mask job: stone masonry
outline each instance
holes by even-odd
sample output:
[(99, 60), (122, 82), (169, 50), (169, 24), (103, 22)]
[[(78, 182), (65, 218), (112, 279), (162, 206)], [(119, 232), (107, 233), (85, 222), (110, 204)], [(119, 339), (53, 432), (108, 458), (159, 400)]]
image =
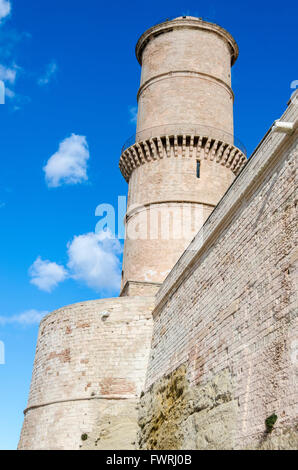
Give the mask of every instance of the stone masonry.
[[(19, 449), (48, 449), (113, 448), (134, 449), (136, 439), (138, 398), (143, 387), (147, 364), (152, 330), (152, 311), (154, 304), (154, 297), (125, 297), (113, 299), (105, 299), (80, 303), (57, 310), (43, 319), (40, 327), (29, 399), (19, 445)], [(81, 440), (85, 434), (87, 439)]]

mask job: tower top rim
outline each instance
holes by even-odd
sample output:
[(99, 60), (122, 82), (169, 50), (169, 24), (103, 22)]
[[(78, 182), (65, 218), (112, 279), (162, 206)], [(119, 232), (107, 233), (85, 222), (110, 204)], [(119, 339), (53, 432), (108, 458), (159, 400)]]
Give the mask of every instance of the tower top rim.
[(166, 21), (153, 26), (145, 31), (140, 37), (136, 45), (135, 51), (137, 59), (140, 65), (142, 65), (142, 54), (148, 42), (158, 35), (171, 31), (175, 29), (186, 28), (199, 29), (209, 31), (219, 35), (228, 43), (231, 54), (231, 65), (233, 65), (237, 59), (239, 54), (239, 48), (234, 38), (228, 31), (217, 24), (205, 21), (201, 18), (189, 16), (182, 16)]

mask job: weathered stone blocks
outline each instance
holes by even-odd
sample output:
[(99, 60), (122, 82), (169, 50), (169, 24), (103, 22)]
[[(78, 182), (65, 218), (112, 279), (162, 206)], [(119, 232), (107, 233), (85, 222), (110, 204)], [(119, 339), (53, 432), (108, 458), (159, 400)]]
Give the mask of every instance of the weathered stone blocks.
[[(125, 297), (110, 299), (102, 299), (73, 305), (57, 310), (43, 319), (40, 326), (29, 399), (18, 449), (67, 449), (92, 448), (134, 448), (137, 429), (137, 408), (139, 394), (143, 388), (149, 352), (152, 329), (152, 318), (151, 313), (154, 306), (154, 297)], [(80, 438), (84, 433), (89, 437), (84, 441)]]

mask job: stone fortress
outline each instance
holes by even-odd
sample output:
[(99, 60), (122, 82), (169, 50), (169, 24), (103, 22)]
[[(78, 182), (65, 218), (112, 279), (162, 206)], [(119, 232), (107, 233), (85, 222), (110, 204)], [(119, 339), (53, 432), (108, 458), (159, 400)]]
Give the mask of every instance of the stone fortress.
[(153, 26), (141, 36), (136, 47), (137, 58), (142, 67), (141, 84), (138, 93), (138, 119), (136, 136), (123, 146), (119, 167), (129, 186), (121, 292), (119, 298), (94, 300), (64, 307), (46, 316), (40, 326), (30, 392), (18, 449), (293, 449), (298, 447), (297, 428), (297, 375), (298, 371), (297, 298), (298, 251), (297, 246), (297, 135), (298, 95), (293, 94), (282, 117), (273, 124), (247, 162), (245, 148), (233, 137), (233, 92), (231, 88), (231, 67), (238, 57), (238, 47), (231, 35), (221, 27), (194, 17), (181, 17)]

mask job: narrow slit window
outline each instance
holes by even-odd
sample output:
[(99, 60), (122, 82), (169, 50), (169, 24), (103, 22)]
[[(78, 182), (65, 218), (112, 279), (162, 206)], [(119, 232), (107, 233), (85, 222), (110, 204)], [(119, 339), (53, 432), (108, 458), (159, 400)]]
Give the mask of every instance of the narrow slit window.
[(197, 178), (200, 178), (200, 161), (197, 161), (196, 170), (196, 174)]

